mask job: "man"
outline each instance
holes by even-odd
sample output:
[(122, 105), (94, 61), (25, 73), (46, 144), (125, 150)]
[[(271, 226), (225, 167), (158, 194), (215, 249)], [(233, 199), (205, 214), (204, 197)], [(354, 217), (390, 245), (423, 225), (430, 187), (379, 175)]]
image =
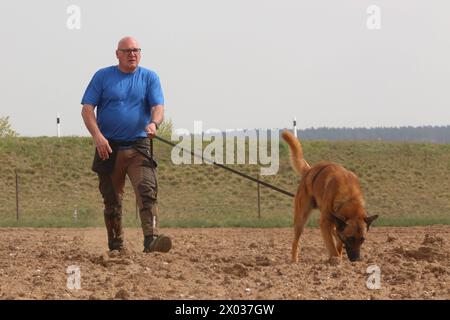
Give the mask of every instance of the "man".
[[(130, 178), (139, 206), (141, 223), (144, 235), (144, 253), (153, 251), (168, 252), (173, 244), (168, 236), (157, 234), (158, 217), (157, 196), (156, 162), (153, 158), (151, 140), (156, 134), (158, 127), (163, 120), (164, 112), (164, 99), (159, 79), (156, 73), (139, 66), (141, 55), (141, 49), (136, 40), (131, 37), (125, 37), (119, 41), (116, 53), (119, 64), (101, 69), (96, 72), (89, 84), (82, 99), (82, 117), (87, 128), (92, 136), (96, 146), (96, 152), (92, 169), (99, 175), (99, 188), (104, 201), (104, 217), (108, 238), (108, 245), (110, 250), (122, 250), (124, 246), (123, 240), (122, 217), (122, 201), (126, 175)], [(97, 107), (97, 116), (93, 111)]]

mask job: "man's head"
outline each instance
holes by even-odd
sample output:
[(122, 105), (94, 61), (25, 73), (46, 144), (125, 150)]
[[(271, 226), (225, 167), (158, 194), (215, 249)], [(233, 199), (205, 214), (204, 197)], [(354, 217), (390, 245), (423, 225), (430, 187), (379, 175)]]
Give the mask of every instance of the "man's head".
[(123, 72), (127, 73), (134, 72), (138, 66), (140, 61), (141, 55), (140, 51), (141, 51), (140, 47), (138, 43), (134, 38), (130, 37), (125, 37), (120, 40), (116, 52), (116, 56), (119, 61), (119, 69)]

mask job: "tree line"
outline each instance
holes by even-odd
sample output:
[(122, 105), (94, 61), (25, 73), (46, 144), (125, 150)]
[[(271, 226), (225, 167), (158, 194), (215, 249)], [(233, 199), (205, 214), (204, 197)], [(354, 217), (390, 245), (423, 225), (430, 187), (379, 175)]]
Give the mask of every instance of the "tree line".
[(450, 125), (445, 126), (426, 126), (414, 127), (410, 126), (398, 127), (385, 127), (363, 128), (331, 128), (327, 127), (311, 128), (297, 130), (297, 136), (303, 140), (364, 140), (387, 141), (410, 141), (421, 142), (444, 143), (450, 143)]

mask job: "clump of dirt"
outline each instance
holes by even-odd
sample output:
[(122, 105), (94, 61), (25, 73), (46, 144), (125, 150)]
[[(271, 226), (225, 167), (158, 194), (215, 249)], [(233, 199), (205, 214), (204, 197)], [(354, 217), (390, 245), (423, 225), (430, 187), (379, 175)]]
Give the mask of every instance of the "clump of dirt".
[(236, 263), (231, 266), (227, 266), (223, 268), (223, 270), (226, 274), (230, 274), (236, 276), (240, 278), (247, 277), (249, 272), (248, 273), (248, 269), (242, 264)]
[(340, 258), (332, 257), (330, 258), (325, 262), (331, 265), (332, 266), (336, 266), (340, 265), (340, 264), (342, 260)]
[(408, 258), (412, 258), (416, 260), (422, 260), (430, 262), (436, 261), (442, 259), (444, 255), (441, 252), (438, 248), (435, 248), (427, 246), (421, 246), (417, 249), (405, 249), (401, 247), (394, 248), (393, 252), (401, 255)]
[(430, 264), (426, 266), (425, 269), (426, 270), (432, 273), (437, 277), (445, 275), (450, 274), (449, 268), (442, 266), (438, 264)]
[(426, 246), (433, 245), (442, 246), (444, 242), (443, 238), (438, 236), (434, 236), (427, 233), (426, 235), (425, 233), (425, 237), (422, 243), (424, 245), (428, 245)]
[(388, 234), (387, 237), (386, 242), (388, 242), (388, 243), (397, 241), (399, 239), (394, 235)]
[(270, 266), (275, 264), (273, 259), (270, 258), (266, 256), (257, 256), (256, 259), (256, 265), (261, 266)]
[(130, 298), (130, 296), (127, 290), (123, 289), (120, 289), (116, 294), (114, 298), (117, 299), (125, 300), (129, 300)]
[[(406, 249), (402, 246), (396, 247), (392, 250), (392, 256), (404, 257), (417, 260), (421, 260), (429, 262), (433, 262), (447, 259), (449, 254), (445, 250), (441, 250), (444, 245), (444, 241), (442, 237), (428, 233), (425, 233), (424, 239), (419, 247), (414, 249)], [(399, 258), (393, 259), (391, 257), (391, 262), (398, 262), (401, 260)]]
[(109, 265), (110, 267), (110, 259), (108, 253), (104, 253), (99, 256), (92, 256), (90, 259), (90, 260), (92, 263), (100, 265), (107, 268)]
[(91, 255), (89, 259), (92, 263), (100, 265), (106, 268), (108, 268), (115, 264), (124, 265), (129, 265), (133, 264), (132, 255), (129, 251), (120, 251), (114, 250), (112, 251), (107, 251), (98, 256), (93, 256)]

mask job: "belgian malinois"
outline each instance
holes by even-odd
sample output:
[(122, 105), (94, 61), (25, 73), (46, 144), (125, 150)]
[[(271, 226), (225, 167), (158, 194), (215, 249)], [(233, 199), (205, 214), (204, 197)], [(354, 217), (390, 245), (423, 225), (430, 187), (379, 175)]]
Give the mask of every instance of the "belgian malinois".
[(303, 157), (303, 153), (300, 141), (290, 132), (285, 130), (282, 134), (283, 139), (288, 143), (291, 153), (291, 164), (294, 170), (302, 176), (294, 201), (294, 239), (292, 245), (292, 262), (298, 262), (298, 242), (313, 209), (319, 208), (320, 212), (320, 225), (321, 233), (330, 257), (342, 257), (343, 245), (350, 261), (360, 260), (360, 248), (365, 239), (371, 223), (376, 219), (379, 215), (368, 216), (364, 206), (364, 201), (357, 176), (337, 163), (322, 161), (311, 167)]

